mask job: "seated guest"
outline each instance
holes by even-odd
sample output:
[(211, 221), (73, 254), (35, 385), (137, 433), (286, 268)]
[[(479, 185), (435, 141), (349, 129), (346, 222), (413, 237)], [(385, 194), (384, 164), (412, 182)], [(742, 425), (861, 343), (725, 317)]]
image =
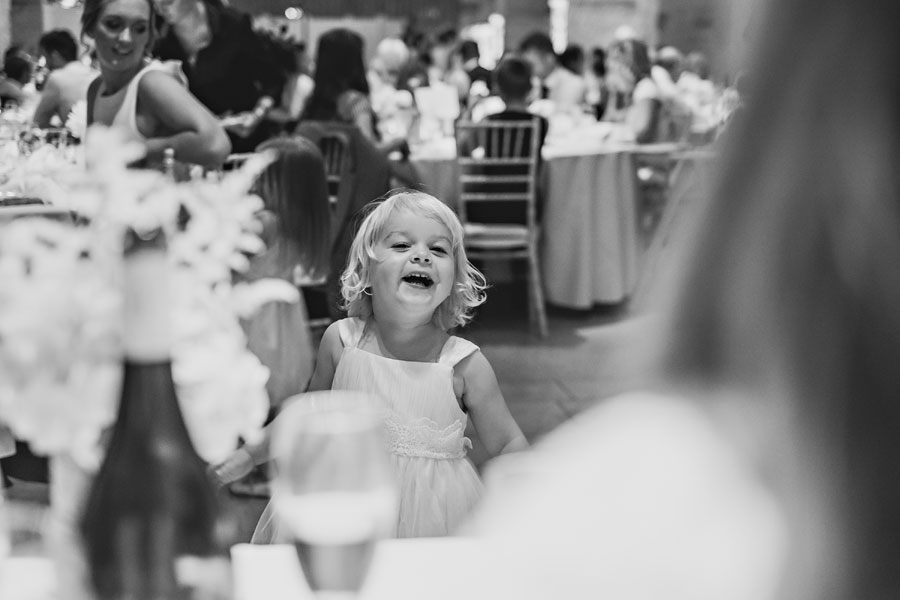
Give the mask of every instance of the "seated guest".
[(186, 89), (182, 74), (176, 63), (163, 64), (149, 59), (148, 54), (156, 33), (154, 26), (157, 16), (150, 0), (127, 2), (123, 0), (85, 0), (81, 19), (82, 35), (93, 40), (101, 73), (89, 86), (87, 124), (100, 123), (123, 130), (129, 139), (144, 143), (149, 164), (160, 163), (165, 149), (172, 148), (177, 161), (215, 167), (221, 165), (232, 149), (224, 130), (216, 118)]
[[(532, 87), (532, 69), (530, 63), (517, 56), (509, 56), (501, 60), (493, 74), (495, 87), (505, 106), (504, 111), (485, 117), (490, 121), (530, 121), (536, 116), (528, 111), (528, 100)], [(519, 202), (498, 201), (480, 203), (467, 209), (467, 220), (476, 223), (525, 223), (525, 212)], [(487, 167), (490, 175), (523, 175), (523, 167), (516, 165), (494, 165)], [(538, 148), (538, 161), (540, 164), (540, 154), (548, 129), (548, 121), (540, 116)], [(512, 193), (521, 193), (524, 189), (524, 184), (514, 183), (505, 183), (503, 190)], [(537, 214), (539, 221), (541, 214), (541, 198), (538, 194)], [(528, 151), (532, 140), (528, 136), (522, 146)], [(485, 149), (487, 156), (491, 156), (492, 144)], [(495, 184), (491, 184), (490, 192), (500, 191)], [(496, 146), (502, 148), (504, 144), (502, 139)], [(466, 141), (465, 145), (470, 145), (472, 141)]]
[(31, 81), (33, 70), (31, 62), (18, 54), (13, 53), (6, 56), (4, 63), (4, 77), (0, 78), (0, 105), (5, 107), (10, 105), (24, 107), (29, 103), (30, 95), (25, 86)]
[(678, 79), (683, 69), (684, 58), (679, 50), (672, 46), (664, 46), (658, 50), (655, 62), (651, 68), (651, 76), (664, 97), (678, 97), (678, 91), (675, 83)]
[(480, 53), (478, 45), (474, 40), (466, 39), (461, 42), (458, 51), (463, 68), (469, 77), (470, 81), (470, 86), (477, 81), (482, 81), (489, 89), (492, 81), (492, 76), (491, 71), (480, 65)]
[(408, 136), (414, 115), (413, 98), (409, 91), (398, 89), (400, 75), (410, 58), (409, 49), (401, 39), (389, 36), (378, 43), (375, 55), (370, 62), (366, 77), (370, 87), (370, 97), (373, 111), (377, 121), (377, 128), (381, 139), (389, 139)]
[(585, 77), (587, 88), (587, 104), (593, 108), (593, 113), (597, 121), (601, 119), (605, 111), (609, 93), (607, 88), (605, 79), (606, 75), (606, 54), (605, 50), (599, 47), (592, 48), (592, 55), (590, 67), (585, 73)]
[(279, 124), (282, 130), (292, 130), (296, 125), (311, 94), (314, 87), (314, 82), (311, 73), (310, 61), (306, 51), (306, 46), (304, 42), (290, 44), (289, 52), (285, 53), (284, 62), (284, 69), (287, 74), (287, 78), (280, 99), (280, 103), (271, 109), (267, 116), (268, 120)]
[(624, 122), (629, 128), (638, 144), (665, 141), (668, 136), (664, 97), (651, 75), (651, 65), (646, 44), (637, 40), (624, 40), (612, 44), (607, 57), (607, 83), (611, 96), (604, 118), (608, 120)]
[(428, 57), (430, 61), (428, 68), (428, 83), (432, 86), (439, 82), (453, 87), (457, 92), (460, 103), (464, 103), (467, 99), (471, 82), (468, 75), (457, 58), (458, 35), (455, 29), (449, 28), (438, 33), (428, 49)]
[[(316, 57), (317, 65), (314, 78), (314, 90), (301, 117), (301, 122), (306, 121), (336, 121), (354, 125), (369, 142), (386, 156), (407, 146), (404, 138), (381, 140), (376, 123), (376, 119), (369, 94), (369, 87), (363, 62), (364, 50), (363, 37), (349, 29), (337, 28), (328, 31), (319, 37)], [(393, 162), (394, 175), (405, 184), (413, 184), (416, 179), (408, 162)]]
[(569, 44), (566, 48), (558, 57), (560, 65), (576, 75), (583, 76), (585, 69), (585, 56), (583, 48), (577, 44)]
[(551, 100), (558, 108), (580, 108), (586, 101), (586, 86), (584, 78), (571, 72), (560, 65), (549, 36), (540, 32), (536, 32), (529, 35), (521, 42), (519, 50), (522, 55), (532, 66), (534, 73), (540, 82), (539, 98)]
[(35, 125), (42, 128), (64, 125), (73, 107), (77, 102), (86, 100), (88, 87), (98, 73), (78, 60), (78, 47), (74, 37), (67, 29), (57, 29), (44, 33), (39, 42), (39, 48), (49, 71), (42, 90), (40, 99), (33, 118)]

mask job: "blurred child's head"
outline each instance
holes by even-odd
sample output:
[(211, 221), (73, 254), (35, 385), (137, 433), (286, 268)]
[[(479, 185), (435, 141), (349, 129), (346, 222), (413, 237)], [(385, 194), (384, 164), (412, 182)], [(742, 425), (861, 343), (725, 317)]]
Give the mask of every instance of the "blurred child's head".
[(260, 175), (253, 189), (263, 199), (265, 206), (277, 215), (280, 231), (285, 242), (284, 250), (293, 253), (308, 275), (314, 278), (325, 275), (328, 268), (330, 252), (330, 212), (325, 168), (321, 153), (314, 143), (300, 136), (273, 138), (260, 145), (258, 150), (273, 149), (278, 152), (278, 158)]
[(493, 75), (497, 93), (507, 104), (511, 102), (525, 102), (532, 88), (532, 77), (533, 69), (529, 62), (517, 56), (512, 55), (503, 58), (495, 70)]
[(398, 258), (408, 261), (412, 267), (419, 258), (413, 256), (413, 249), (405, 246), (422, 240), (416, 239), (410, 240), (407, 234), (417, 237), (421, 232), (400, 232), (388, 231), (388, 224), (410, 214), (436, 222), (441, 228), (442, 238), (428, 250), (432, 255), (427, 259), (435, 265), (429, 268), (440, 270), (445, 253), (452, 271), (447, 281), (438, 281), (433, 285), (429, 282), (422, 287), (423, 292), (434, 286), (431, 292), (441, 301), (434, 311), (433, 323), (443, 330), (467, 323), (471, 318), (471, 310), (484, 302), (486, 283), (484, 277), (467, 259), (463, 242), (463, 229), (455, 213), (437, 198), (418, 191), (402, 191), (371, 204), (351, 246), (348, 265), (341, 278), (344, 304), (349, 316), (365, 318), (373, 314), (372, 296), (373, 278), (378, 266)]

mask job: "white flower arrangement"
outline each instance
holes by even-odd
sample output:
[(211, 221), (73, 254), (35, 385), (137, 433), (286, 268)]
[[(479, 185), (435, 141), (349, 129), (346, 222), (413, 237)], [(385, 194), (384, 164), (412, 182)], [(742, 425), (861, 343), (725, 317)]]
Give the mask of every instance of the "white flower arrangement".
[(121, 294), (119, 274), (125, 228), (141, 232), (161, 227), (166, 231), (172, 265), (173, 374), (183, 415), (198, 453), (210, 463), (220, 462), (235, 448), (239, 438), (252, 439), (259, 433), (270, 406), (265, 387), (269, 372), (249, 350), (240, 321), (268, 301), (298, 301), (298, 289), (278, 279), (232, 285), (232, 275), (249, 267), (248, 255), (264, 249), (255, 232), (262, 200), (248, 193), (253, 181), (273, 157), (261, 154), (223, 177), (179, 183), (156, 171), (127, 170), (125, 166), (143, 154), (141, 146), (124, 144), (115, 131), (92, 128), (85, 141), (89, 170), (68, 170), (46, 200), (77, 213), (86, 225), (38, 219), (20, 219), (4, 224), (0, 242), (0, 375), (0, 419), (18, 438), (28, 441), (37, 452), (54, 455), (68, 453), (84, 466), (97, 465), (100, 458), (100, 434), (114, 421), (121, 373)]
[(64, 126), (72, 136), (80, 140), (84, 140), (87, 129), (87, 104), (86, 100), (80, 100), (75, 103), (66, 119)]

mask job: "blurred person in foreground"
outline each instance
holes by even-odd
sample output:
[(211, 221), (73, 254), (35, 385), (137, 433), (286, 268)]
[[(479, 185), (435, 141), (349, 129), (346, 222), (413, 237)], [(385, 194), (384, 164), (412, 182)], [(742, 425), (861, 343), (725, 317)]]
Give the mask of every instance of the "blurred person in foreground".
[(78, 47), (74, 37), (67, 29), (56, 29), (43, 34), (39, 42), (39, 49), (49, 72), (41, 92), (41, 96), (33, 117), (34, 124), (38, 127), (63, 126), (76, 103), (86, 101), (88, 88), (91, 82), (99, 73), (78, 60)]
[[(703, 600), (887, 599), (899, 597), (900, 485), (898, 479), (900, 312), (896, 309), (900, 291), (900, 103), (900, 8), (875, 1), (799, 0), (772, 11), (755, 59), (749, 104), (727, 135), (723, 169), (713, 197), (690, 215), (700, 221), (681, 233), (693, 246), (663, 327), (660, 361), (644, 390), (604, 401), (549, 436), (530, 453), (488, 468), (486, 504), (472, 528), (497, 546), (487, 579), (500, 581), (507, 598), (655, 598)], [(846, 77), (845, 94), (833, 95), (833, 66), (824, 57), (836, 57)]]
[(584, 104), (586, 97), (586, 85), (583, 77), (574, 73), (560, 65), (549, 36), (541, 32), (533, 32), (522, 40), (519, 47), (519, 51), (523, 58), (531, 64), (539, 84), (538, 98), (552, 101), (557, 107), (564, 108), (580, 107)]

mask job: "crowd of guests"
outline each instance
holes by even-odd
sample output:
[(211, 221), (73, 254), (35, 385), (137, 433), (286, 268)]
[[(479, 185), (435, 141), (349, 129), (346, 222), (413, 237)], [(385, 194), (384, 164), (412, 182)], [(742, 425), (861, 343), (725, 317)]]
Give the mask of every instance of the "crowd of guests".
[[(312, 58), (305, 42), (254, 30), (251, 19), (220, 0), (142, 0), (137, 8), (148, 11), (141, 60), (148, 56), (164, 64), (177, 60), (175, 77), (184, 79), (187, 89), (226, 131), (232, 152), (250, 152), (268, 138), (294, 130), (300, 120), (338, 120), (357, 124), (366, 137), (387, 154), (406, 152), (405, 141), (417, 135), (415, 89), (442, 86), (454, 91), (463, 117), (477, 119), (502, 109), (497, 81), (474, 40), (461, 38), (455, 28), (446, 28), (428, 36), (413, 30), (380, 41), (367, 65), (361, 35), (341, 28), (323, 34)], [(697, 51), (685, 56), (674, 47), (650, 48), (628, 28), (621, 28), (608, 48), (594, 47), (588, 57), (581, 46), (571, 45), (559, 54), (545, 32), (531, 32), (501, 58), (520, 57), (530, 65), (532, 85), (526, 98), (531, 111), (547, 116), (555, 112), (582, 112), (603, 120), (626, 122), (638, 142), (683, 140), (687, 129), (715, 131), (720, 88), (711, 81), (708, 60)], [(16, 45), (6, 50), (0, 82), (0, 101), (5, 107), (20, 106), (38, 127), (63, 126), (78, 99), (87, 98), (87, 85), (103, 71), (102, 57), (98, 55), (96, 33), (82, 28), (82, 41), (92, 41), (90, 54), (80, 57), (78, 40), (67, 30), (47, 31), (37, 43), (37, 60)], [(117, 3), (87, 2), (86, 14)], [(413, 174), (400, 172), (398, 181), (409, 185)], [(188, 162), (196, 153), (183, 154), (176, 148), (179, 158)]]

